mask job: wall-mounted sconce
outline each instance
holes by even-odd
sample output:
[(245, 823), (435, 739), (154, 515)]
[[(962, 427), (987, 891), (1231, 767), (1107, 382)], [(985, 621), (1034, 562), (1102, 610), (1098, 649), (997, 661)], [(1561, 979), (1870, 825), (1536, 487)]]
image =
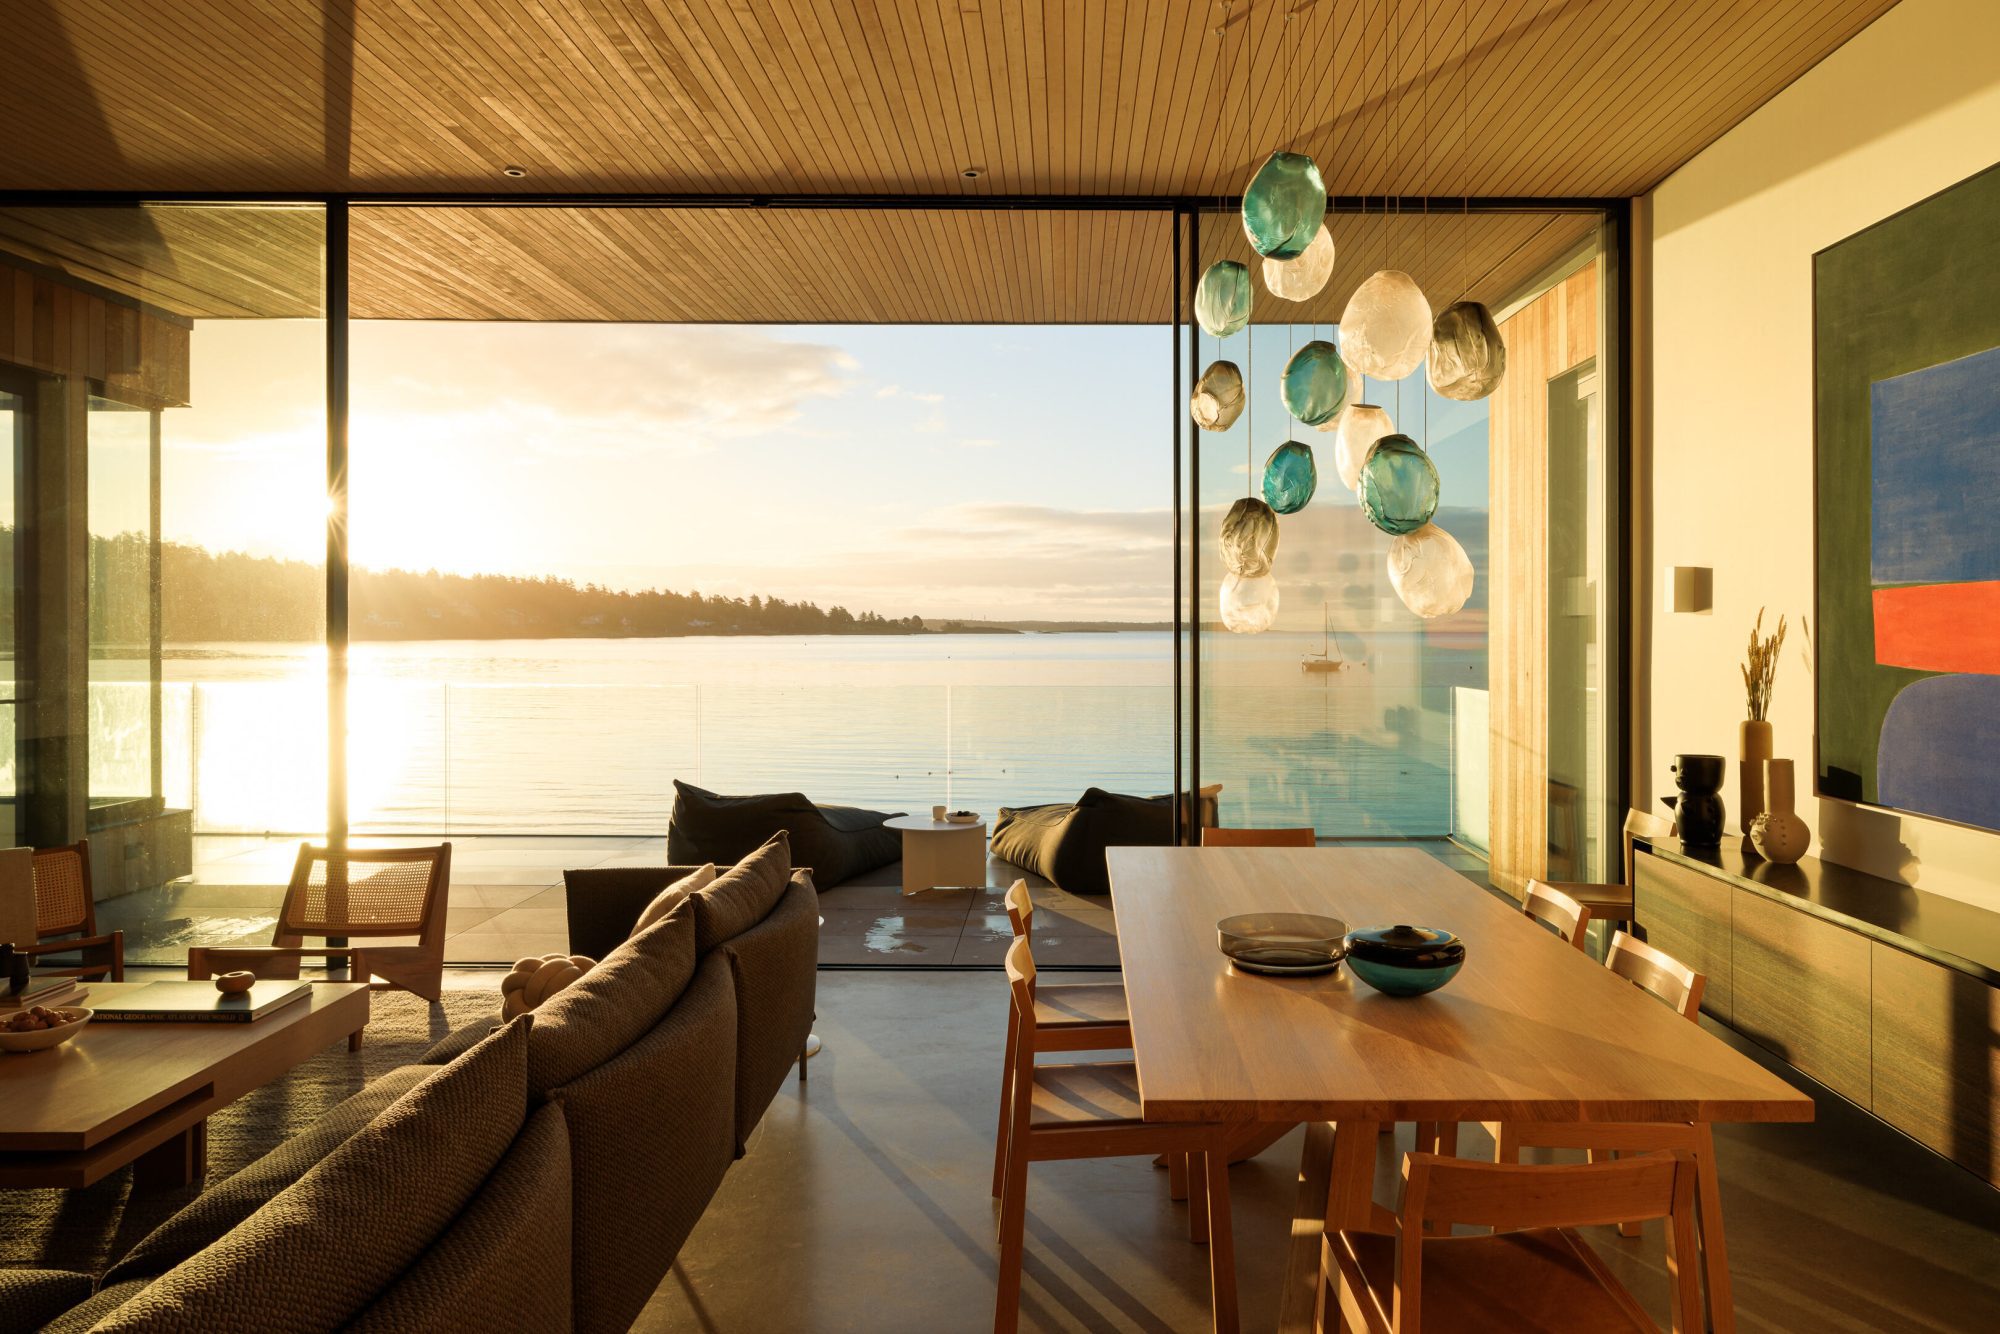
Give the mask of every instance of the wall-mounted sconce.
[(1673, 566), (1666, 570), (1666, 600), (1669, 611), (1675, 613), (1709, 614), (1712, 610), (1713, 572), (1711, 567)]

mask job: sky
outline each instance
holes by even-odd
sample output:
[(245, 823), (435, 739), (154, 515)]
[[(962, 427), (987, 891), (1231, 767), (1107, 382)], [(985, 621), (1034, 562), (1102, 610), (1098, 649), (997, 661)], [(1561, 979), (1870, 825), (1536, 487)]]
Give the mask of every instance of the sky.
[[(581, 582), (800, 599), (899, 616), (1160, 621), (1170, 616), (1171, 338), (1161, 327), (723, 326), (375, 322), (353, 325), (349, 505), (352, 561), (366, 567), (566, 577)], [(304, 321), (200, 321), (193, 337), (192, 406), (164, 414), (162, 536), (209, 547), (318, 562), (324, 550), (322, 326)], [(1256, 462), (1287, 435), (1330, 447), (1331, 439), (1285, 419), (1274, 372), (1311, 331), (1257, 330)], [(1445, 503), (1485, 505), (1484, 413), (1432, 398), (1432, 439), (1461, 436)], [(1203, 504), (1223, 505), (1243, 487), (1248, 419), (1226, 436), (1204, 438)], [(1321, 477), (1342, 494), (1326, 448)]]

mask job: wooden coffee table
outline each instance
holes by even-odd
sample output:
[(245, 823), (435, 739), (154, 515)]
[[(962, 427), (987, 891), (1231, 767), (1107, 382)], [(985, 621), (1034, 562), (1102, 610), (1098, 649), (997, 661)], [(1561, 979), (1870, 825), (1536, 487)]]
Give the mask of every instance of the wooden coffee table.
[[(135, 1186), (168, 1187), (199, 1181), (205, 1169), (205, 1122), (214, 1112), (366, 1026), (369, 1014), (368, 987), (363, 983), (313, 983), (311, 996), (249, 1023), (142, 1023), (93, 1021), (67, 1043), (44, 1052), (0, 1055), (0, 1188), (86, 1187), (128, 1164), (135, 1165)], [(139, 983), (90, 983), (86, 1007), (138, 989)]]

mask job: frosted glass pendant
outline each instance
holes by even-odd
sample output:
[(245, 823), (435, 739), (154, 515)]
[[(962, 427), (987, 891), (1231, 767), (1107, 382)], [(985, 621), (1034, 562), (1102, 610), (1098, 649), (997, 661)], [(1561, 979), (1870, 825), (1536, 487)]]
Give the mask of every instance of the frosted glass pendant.
[(1226, 571), (1249, 578), (1269, 574), (1279, 543), (1279, 527), (1275, 513), (1264, 501), (1250, 497), (1235, 500), (1222, 522), (1220, 537), (1221, 558)]
[(1317, 468), (1311, 448), (1295, 441), (1288, 441), (1273, 452), (1267, 460), (1263, 480), (1263, 493), (1266, 501), (1277, 514), (1286, 515), (1297, 512), (1311, 500), (1317, 486)]
[(1190, 399), (1190, 409), (1194, 422), (1204, 431), (1218, 432), (1228, 430), (1242, 413), (1245, 403), (1245, 389), (1240, 369), (1235, 363), (1225, 360), (1216, 360), (1203, 372)]
[(1304, 423), (1316, 426), (1329, 421), (1339, 413), (1347, 397), (1347, 374), (1335, 344), (1322, 340), (1314, 340), (1301, 347), (1290, 359), (1281, 377), (1281, 394), (1287, 410)]
[(1457, 302), (1437, 317), (1434, 324), (1427, 371), (1430, 386), (1445, 398), (1468, 402), (1491, 395), (1505, 374), (1507, 352), (1499, 329), (1486, 305), (1474, 302)]
[(1221, 615), (1225, 628), (1235, 633), (1248, 634), (1260, 633), (1270, 628), (1279, 609), (1280, 595), (1275, 579), (1269, 574), (1247, 576), (1231, 573), (1226, 576), (1221, 587), (1220, 600)]
[(1393, 423), (1388, 413), (1381, 407), (1371, 404), (1353, 404), (1344, 409), (1334, 423), (1335, 439), (1334, 461), (1342, 482), (1351, 491), (1359, 491), (1361, 470), (1370, 450), (1377, 441), (1394, 433)]
[(1239, 261), (1223, 260), (1210, 265), (1199, 280), (1195, 300), (1196, 318), (1202, 329), (1213, 337), (1227, 337), (1242, 329), (1249, 321), (1251, 310), (1251, 283), (1247, 267)]
[(1429, 523), (1439, 502), (1440, 484), (1438, 473), (1429, 456), (1408, 435), (1392, 434), (1376, 441), (1361, 469), (1359, 493), (1364, 514), (1374, 526), (1392, 535), (1411, 533)]
[(1424, 361), (1432, 335), (1434, 322), (1430, 306), (1414, 279), (1402, 271), (1382, 270), (1368, 277), (1350, 297), (1339, 322), (1344, 357), (1351, 368), (1367, 376), (1393, 380), (1405, 377)]
[(1262, 273), (1266, 288), (1274, 295), (1290, 301), (1304, 301), (1318, 294), (1329, 279), (1335, 265), (1336, 253), (1334, 242), (1323, 222), (1311, 243), (1299, 257), (1289, 260), (1266, 258), (1262, 261)]
[(1327, 206), (1326, 190), (1320, 171), (1309, 156), (1280, 150), (1269, 155), (1243, 192), (1241, 211), (1244, 231), (1256, 253), (1268, 259), (1293, 260), (1305, 253), (1321, 227)]
[(1469, 598), (1475, 578), (1474, 569), (1462, 546), (1447, 532), (1434, 524), (1426, 524), (1413, 532), (1395, 537), (1390, 546), (1387, 569), (1392, 586), (1406, 606), (1420, 617), (1430, 618), (1451, 614), (1463, 608)]

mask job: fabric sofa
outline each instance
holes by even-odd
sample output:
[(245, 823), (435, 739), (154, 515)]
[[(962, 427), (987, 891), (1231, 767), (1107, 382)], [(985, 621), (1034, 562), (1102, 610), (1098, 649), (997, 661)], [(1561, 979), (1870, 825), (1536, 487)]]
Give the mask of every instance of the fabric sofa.
[[(1073, 893), (1098, 895), (1110, 893), (1105, 851), (1114, 846), (1168, 846), (1172, 838), (1172, 796), (1139, 797), (1113, 793), (1092, 787), (1073, 803), (1058, 803), (1020, 808), (1001, 808), (989, 841), (992, 854)], [(1220, 783), (1200, 789), (1191, 825), (1216, 826)]]
[[(811, 878), (791, 872), (784, 839), (779, 837), (638, 932), (598, 938), (599, 964), (536, 1010), (503, 1025), (495, 1014), (459, 1028), (414, 1064), (377, 1079), (277, 1149), (206, 1192), (128, 1251), (102, 1276), (0, 1269), (0, 1327), (135, 1331), (534, 1329), (626, 1330), (661, 1281), (800, 1051), (811, 1025), (818, 937)], [(678, 876), (654, 873), (655, 895)], [(627, 929), (651, 899), (633, 906)]]
[(901, 837), (884, 823), (902, 812), (885, 813), (853, 807), (817, 805), (800, 792), (726, 796), (675, 780), (675, 800), (668, 827), (668, 862), (678, 865), (731, 864), (742, 860), (778, 832), (787, 832), (794, 866), (811, 871), (817, 886), (825, 890), (901, 859)]

